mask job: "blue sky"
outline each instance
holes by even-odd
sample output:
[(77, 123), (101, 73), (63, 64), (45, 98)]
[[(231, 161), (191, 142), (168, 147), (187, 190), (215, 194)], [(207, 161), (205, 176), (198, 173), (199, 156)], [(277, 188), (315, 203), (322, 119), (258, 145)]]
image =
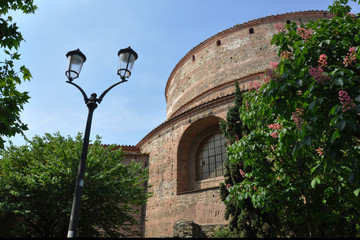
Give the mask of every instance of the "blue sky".
[[(88, 110), (79, 91), (66, 82), (65, 72), (67, 65), (66, 52), (79, 48), (86, 55), (87, 59), (83, 66), (80, 77), (74, 81), (82, 87), (89, 96), (94, 92), (100, 95), (106, 88), (120, 80), (116, 74), (118, 61), (117, 56), (118, 50), (130, 46), (138, 53), (139, 57), (135, 64), (129, 81), (114, 88), (105, 97), (94, 113), (90, 139), (95, 139), (95, 135), (101, 136), (103, 144), (135, 145), (148, 133), (166, 120), (166, 102), (164, 93), (166, 83), (171, 72), (177, 63), (189, 51), (201, 42), (214, 35), (235, 25), (266, 16), (298, 11), (313, 10), (326, 10), (331, 0), (212, 0), (40, 0), (34, 0), (38, 8), (34, 14), (26, 15), (19, 12), (12, 14), (27, 42), (22, 42), (20, 49), (21, 57), (20, 64), (29, 68), (33, 76), (32, 80), (23, 84), (18, 88), (22, 91), (28, 91), (31, 98), (25, 106), (21, 116), (23, 122), (28, 124), (29, 130), (24, 133), (29, 138), (46, 133), (54, 133), (58, 131), (65, 136), (75, 136), (77, 132), (84, 132)], [(19, 135), (10, 139), (16, 146), (25, 144), (23, 137)], [(358, 13), (360, 7), (351, 1), (352, 13)]]

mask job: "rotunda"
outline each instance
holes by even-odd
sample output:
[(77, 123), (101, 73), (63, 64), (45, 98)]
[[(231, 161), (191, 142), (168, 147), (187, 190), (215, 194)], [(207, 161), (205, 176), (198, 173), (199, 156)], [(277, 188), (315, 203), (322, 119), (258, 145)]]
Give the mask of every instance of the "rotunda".
[(219, 183), (224, 180), (223, 174), (224, 170), (223, 163), (226, 153), (224, 137), (219, 127), (219, 119), (225, 119), (229, 107), (234, 105), (235, 82), (238, 82), (241, 90), (246, 92), (251, 82), (260, 81), (260, 76), (266, 69), (270, 67), (269, 62), (278, 62), (277, 48), (270, 43), (273, 35), (277, 33), (274, 24), (284, 24), (294, 22), (299, 25), (312, 20), (329, 17), (329, 13), (324, 11), (303, 11), (269, 16), (240, 24), (219, 33), (202, 42), (188, 52), (177, 64), (170, 75), (165, 88), (165, 96), (167, 104), (167, 112), (165, 121), (145, 136), (136, 146), (127, 153), (127, 157), (137, 158), (149, 166), (149, 177), (148, 186), (153, 195), (142, 210), (145, 217), (144, 237), (172, 237), (174, 223), (181, 219), (191, 221), (200, 226), (225, 224), (229, 221), (224, 219), (224, 211), (225, 207), (219, 196)]

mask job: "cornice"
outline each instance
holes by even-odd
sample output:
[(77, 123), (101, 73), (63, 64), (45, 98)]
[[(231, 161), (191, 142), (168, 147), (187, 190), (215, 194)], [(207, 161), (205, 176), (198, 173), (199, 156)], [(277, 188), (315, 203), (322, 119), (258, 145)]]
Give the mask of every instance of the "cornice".
[[(202, 93), (189, 101), (183, 105), (170, 116), (169, 119), (174, 117), (183, 111), (183, 109), (197, 101), (218, 91), (222, 89), (226, 88), (230, 86), (234, 86), (234, 82), (238, 82), (240, 84), (249, 81), (253, 80), (255, 78), (259, 78), (260, 80), (260, 75), (264, 72), (258, 72), (239, 79), (227, 82), (215, 87), (208, 90)], [(234, 89), (235, 91), (235, 86)]]
[[(136, 153), (141, 153), (139, 148), (133, 145), (116, 145), (115, 147), (110, 150), (118, 150), (120, 147), (123, 151), (127, 152)], [(110, 144), (102, 144), (103, 147), (106, 148), (112, 145)]]
[(201, 104), (192, 108), (169, 119), (161, 124), (157, 127), (155, 128), (142, 139), (136, 146), (139, 150), (144, 143), (158, 132), (167, 127), (180, 121), (199, 113), (223, 104), (233, 102), (235, 97), (235, 93), (231, 93), (231, 94), (226, 95)]

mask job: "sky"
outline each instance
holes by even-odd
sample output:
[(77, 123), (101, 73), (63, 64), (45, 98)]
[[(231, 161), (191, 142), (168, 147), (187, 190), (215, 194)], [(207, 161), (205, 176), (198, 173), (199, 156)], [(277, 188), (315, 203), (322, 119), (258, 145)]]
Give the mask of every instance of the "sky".
[[(19, 50), (21, 56), (20, 65), (24, 65), (31, 70), (33, 78), (19, 86), (18, 90), (29, 92), (30, 98), (21, 114), (22, 121), (28, 125), (29, 130), (24, 132), (29, 140), (36, 135), (42, 136), (46, 133), (54, 133), (59, 131), (61, 135), (75, 137), (79, 131), (84, 133), (88, 111), (80, 91), (68, 83), (65, 74), (67, 63), (66, 53), (79, 48), (87, 57), (79, 77), (73, 81), (83, 88), (89, 97), (93, 93), (99, 95), (110, 86), (120, 80), (117, 71), (118, 61), (117, 54), (120, 49), (130, 46), (139, 56), (128, 81), (112, 89), (107, 94), (94, 112), (91, 129), (90, 139), (94, 140), (96, 135), (102, 136), (102, 144), (135, 145), (151, 131), (166, 120), (166, 110), (165, 87), (168, 79), (175, 66), (191, 49), (212, 36), (237, 24), (241, 24), (258, 18), (291, 12), (311, 10), (325, 10), (333, 2), (329, 0), (167, 0), (33, 0), (38, 7), (35, 14), (24, 14), (20, 12), (11, 13), (25, 40)], [(18, 146), (27, 144), (21, 135), (4, 139)], [(358, 13), (360, 9), (354, 2), (349, 2), (353, 13)]]

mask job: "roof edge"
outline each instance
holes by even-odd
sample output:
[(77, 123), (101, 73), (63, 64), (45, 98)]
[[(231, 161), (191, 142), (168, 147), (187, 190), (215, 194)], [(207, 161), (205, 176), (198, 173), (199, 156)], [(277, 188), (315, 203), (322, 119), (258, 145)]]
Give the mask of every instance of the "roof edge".
[(193, 107), (194, 108), (188, 109), (188, 110), (165, 121), (156, 127), (140, 140), (138, 144), (137, 143), (136, 148), (140, 149), (143, 144), (154, 135), (163, 128), (174, 122), (180, 121), (181, 120), (187, 117), (192, 115), (195, 111), (199, 111), (202, 112), (204, 108), (214, 105), (223, 103), (224, 102), (229, 102), (234, 101), (235, 96), (235, 92), (224, 96), (213, 99), (212, 100)]
[(115, 147), (110, 150), (117, 150), (121, 148), (123, 151), (128, 152), (136, 152), (140, 153), (140, 149), (136, 146), (132, 145), (125, 145), (109, 144), (100, 144), (105, 148), (106, 148), (112, 145), (116, 145)]

